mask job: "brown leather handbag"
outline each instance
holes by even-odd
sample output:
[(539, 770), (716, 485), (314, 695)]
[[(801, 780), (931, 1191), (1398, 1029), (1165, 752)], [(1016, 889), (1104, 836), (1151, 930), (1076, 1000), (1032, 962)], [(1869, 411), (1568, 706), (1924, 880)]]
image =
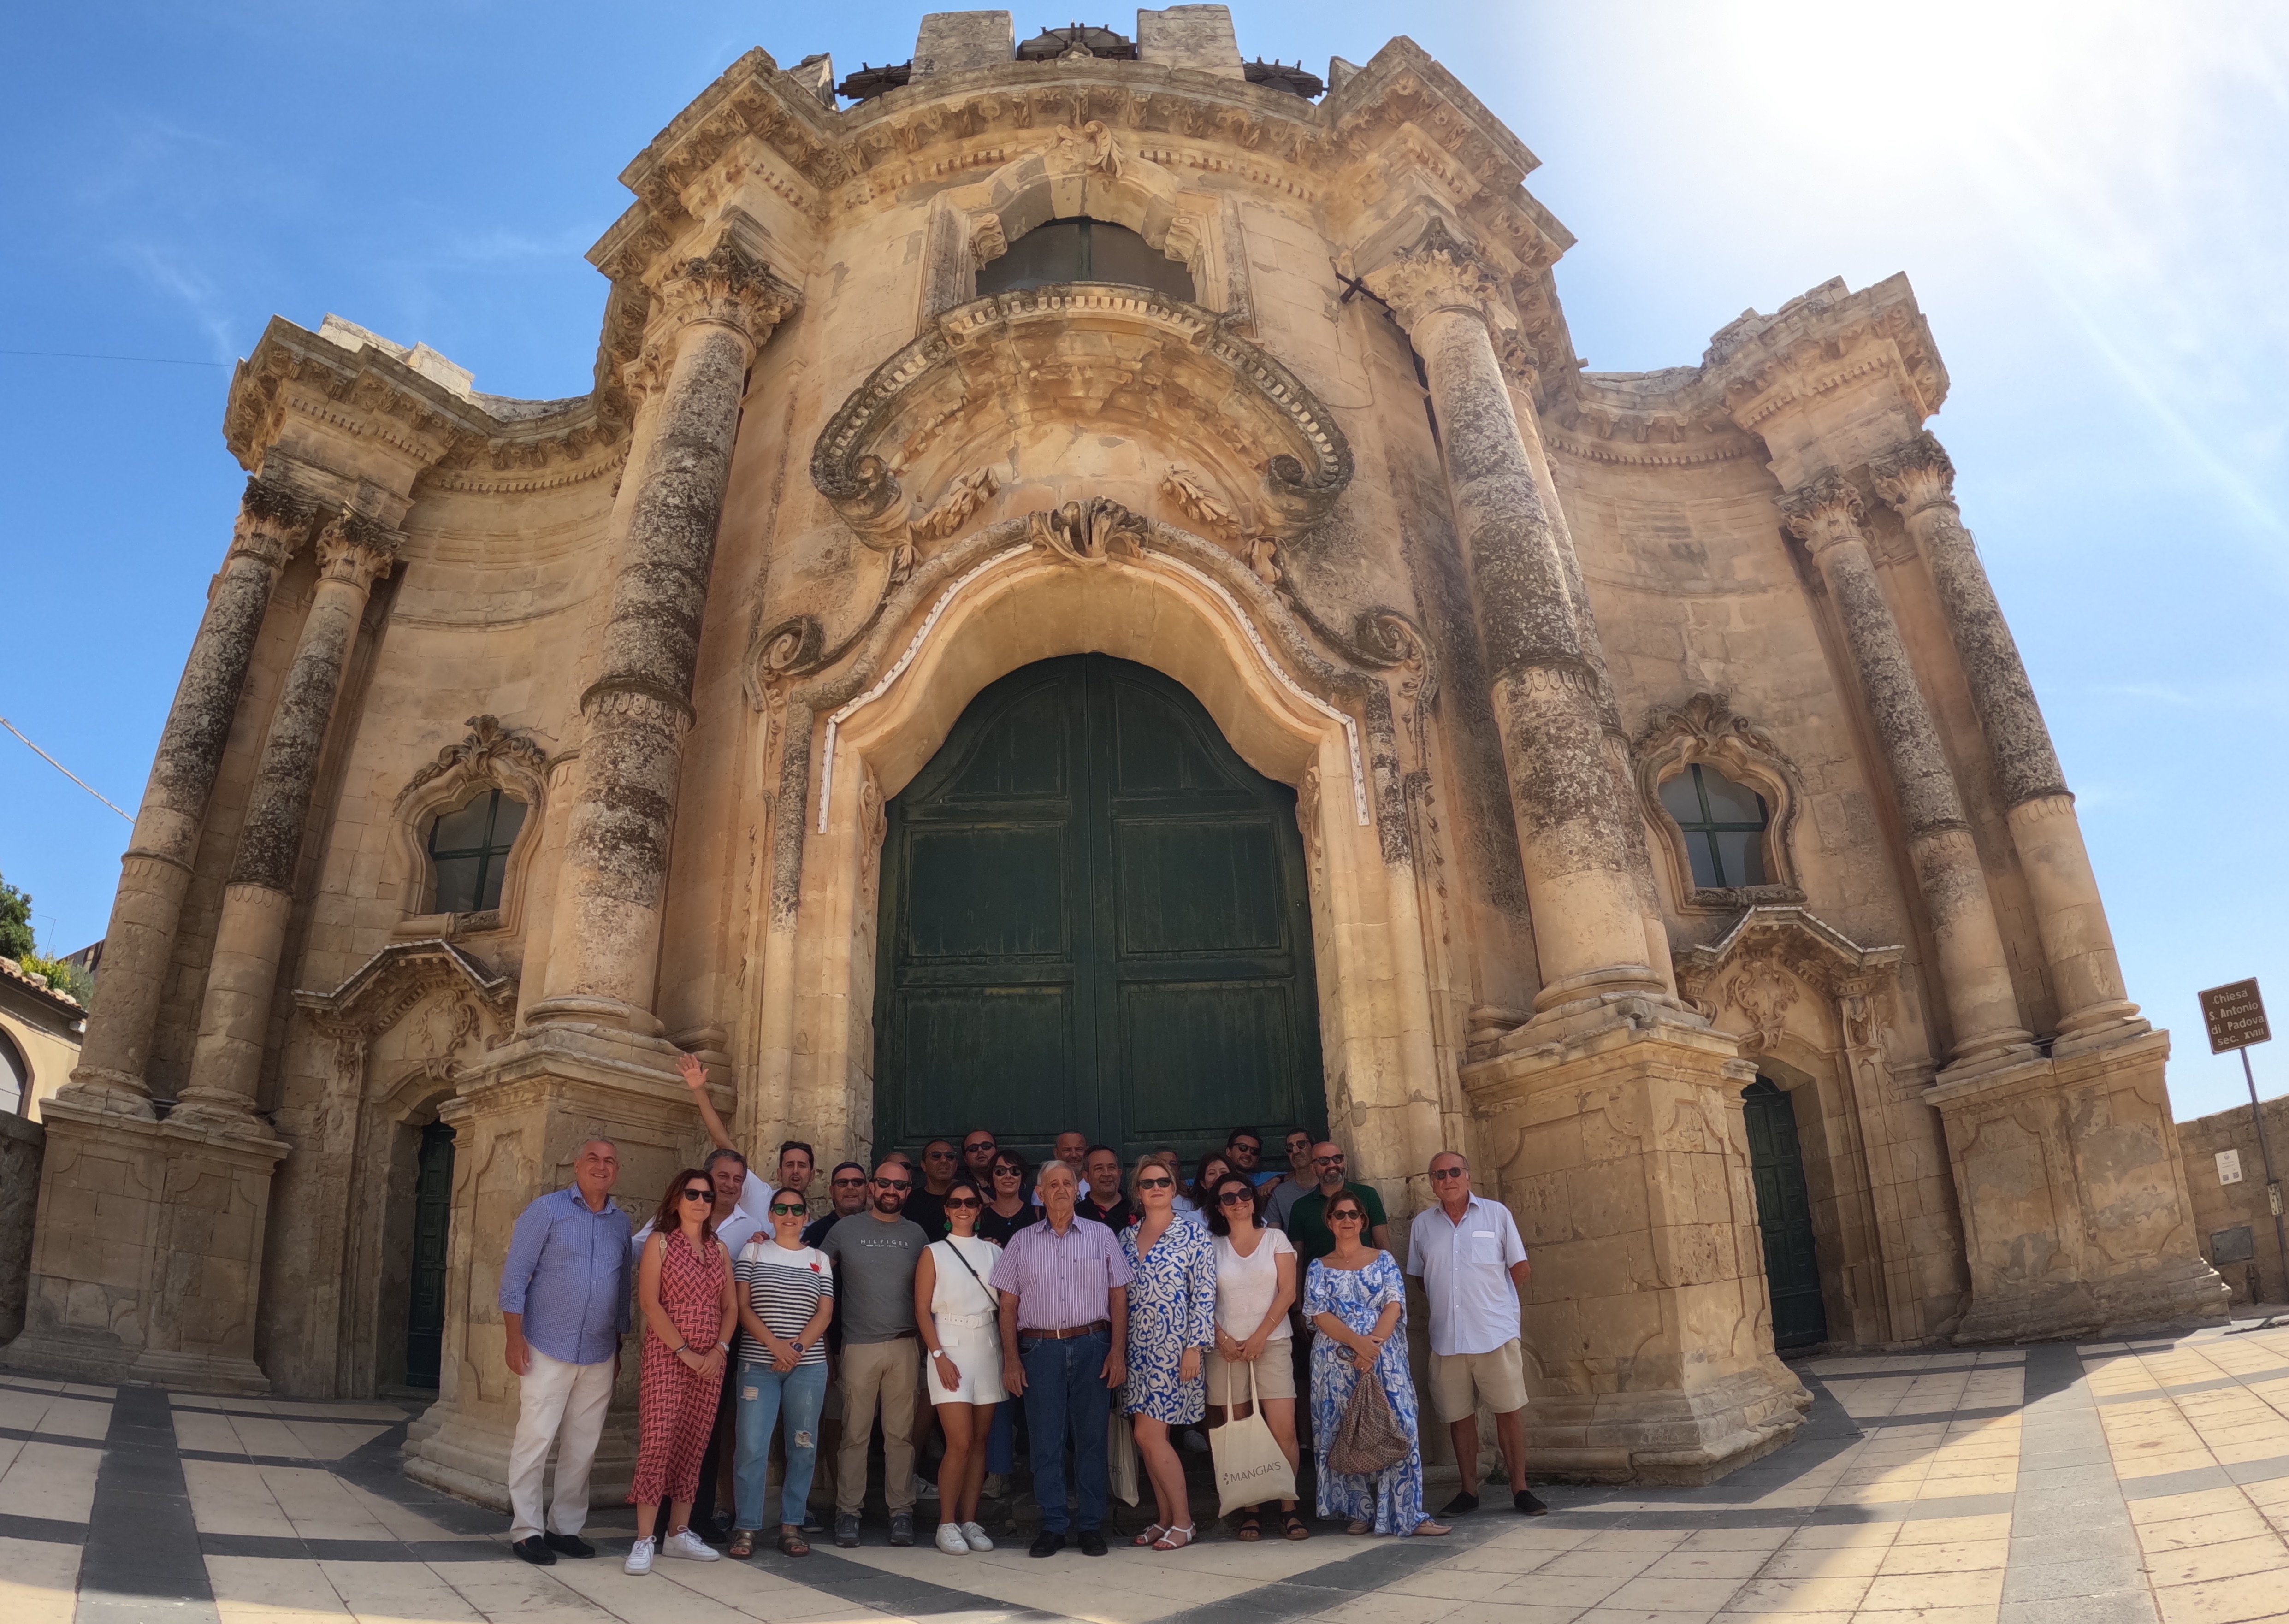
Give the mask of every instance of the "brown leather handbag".
[(1348, 1476), (1373, 1476), (1399, 1464), (1408, 1456), (1414, 1444), (1400, 1426), (1374, 1366), (1362, 1371), (1347, 1402), (1327, 1461), (1331, 1470)]

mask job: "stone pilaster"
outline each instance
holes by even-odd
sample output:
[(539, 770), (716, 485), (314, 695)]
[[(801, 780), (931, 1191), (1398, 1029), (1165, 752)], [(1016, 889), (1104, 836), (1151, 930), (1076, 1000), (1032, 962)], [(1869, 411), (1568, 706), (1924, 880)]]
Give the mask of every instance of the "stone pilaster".
[(319, 578), (264, 744), (217, 929), (190, 1075), (171, 1121), (185, 1127), (268, 1140), (270, 1134), (251, 1112), (275, 982), (291, 907), (294, 873), (321, 756), (341, 681), (371, 584), (393, 565), (403, 535), (344, 508), (319, 537)]
[(104, 967), (79, 1063), (60, 1096), (83, 1108), (148, 1120), (152, 1115), (144, 1076), (178, 923), (210, 795), (219, 768), (251, 654), (280, 571), (307, 535), (317, 513), (314, 503), (282, 484), (256, 478), (248, 482), (231, 545), (186, 665), (137, 816), (106, 936)]
[(1420, 246), (1367, 276), (1368, 284), (1395, 310), (1424, 360), (1446, 457), (1449, 493), (1464, 549), (1510, 783), (1541, 967), (1536, 1020), (1543, 1029), (1621, 997), (1670, 1000), (1669, 983), (1646, 927), (1642, 898), (1649, 886), (1638, 812), (1614, 767), (1595, 669), (1572, 594), (1561, 542), (1523, 441), (1489, 329), (1490, 278), (1464, 251), (1451, 246)]
[(1936, 948), (1938, 976), (1953, 1031), (1950, 1070), (1990, 1065), (2033, 1057), (2030, 1033), (2023, 1028), (1990, 896), (1966, 814), (1928, 707), (1861, 529), (1862, 505), (1857, 491), (1832, 470), (1825, 470), (1781, 498), (1781, 513), (1819, 565), (1838, 614), (1892, 782)]
[(662, 289), (663, 330), (646, 350), (665, 384), (623, 546), (597, 678), (581, 697), (586, 729), (567, 837), (544, 998), (528, 1012), (529, 1021), (600, 1023), (643, 1035), (658, 1034), (651, 1007), (675, 803), (708, 584), (748, 366), (795, 299), (765, 265), (726, 240), (707, 259), (691, 260)]
[(2006, 818), (2027, 880), (2057, 1006), (2057, 1053), (2069, 1054), (2139, 1035), (2150, 1029), (2129, 998), (2070, 793), (2022, 660), (1954, 498), (1952, 462), (1933, 434), (1921, 431), (1870, 462), (1877, 495), (1897, 510), (1927, 560), (2003, 795)]

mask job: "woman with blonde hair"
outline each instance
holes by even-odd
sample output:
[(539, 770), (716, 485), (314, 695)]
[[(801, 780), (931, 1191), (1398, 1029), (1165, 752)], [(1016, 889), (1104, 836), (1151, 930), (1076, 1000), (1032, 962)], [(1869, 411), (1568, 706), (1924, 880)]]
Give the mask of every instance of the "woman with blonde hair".
[(1179, 1176), (1171, 1162), (1151, 1155), (1138, 1160), (1132, 1176), (1130, 1198), (1141, 1210), (1137, 1222), (1119, 1231), (1119, 1242), (1133, 1275), (1128, 1289), (1128, 1379), (1123, 1397), (1141, 1461), (1152, 1482), (1159, 1517), (1134, 1542), (1163, 1552), (1181, 1548), (1196, 1538), (1181, 1461), (1169, 1439), (1170, 1428), (1197, 1425), (1204, 1409), (1203, 1359), (1213, 1340), (1216, 1287), (1214, 1251), (1206, 1230), (1184, 1220), (1173, 1206)]
[[(632, 1493), (637, 1508), (637, 1537), (624, 1566), (629, 1574), (648, 1574), (658, 1553), (705, 1563), (720, 1555), (690, 1531), (690, 1511), (698, 1493), (701, 1462), (711, 1436), (738, 1310), (731, 1263), (712, 1225), (715, 1190), (706, 1171), (686, 1167), (669, 1181), (639, 1261), (638, 1302), (645, 1321), (639, 1397), (639, 1446)], [(670, 1501), (669, 1529), (664, 1540), (655, 1537), (661, 1500)]]

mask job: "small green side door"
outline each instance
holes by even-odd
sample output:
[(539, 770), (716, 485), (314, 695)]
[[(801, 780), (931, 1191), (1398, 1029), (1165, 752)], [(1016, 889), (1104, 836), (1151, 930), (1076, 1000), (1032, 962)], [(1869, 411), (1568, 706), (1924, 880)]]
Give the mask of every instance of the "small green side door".
[(1186, 689), (1145, 667), (1094, 654), (1043, 662), (1010, 673), (977, 697), (934, 760), (888, 808), (877, 959), (875, 1145), (883, 1149), (983, 1126), (1035, 1158), (1073, 1126), (1130, 1153), (1163, 1143), (1196, 1155), (1242, 1122), (1277, 1128), (1324, 1116), (1308, 904), (1293, 792), (1248, 768)]
[(1743, 1092), (1743, 1107), (1753, 1183), (1773, 1313), (1775, 1348), (1781, 1349), (1815, 1345), (1828, 1340), (1810, 1207), (1791, 1095), (1767, 1079), (1760, 1077)]
[(448, 1234), (451, 1201), (455, 1131), (442, 1122), (431, 1122), (422, 1129), (415, 1183), (411, 1285), (407, 1338), (407, 1385), (417, 1388), (438, 1387), (447, 1293)]

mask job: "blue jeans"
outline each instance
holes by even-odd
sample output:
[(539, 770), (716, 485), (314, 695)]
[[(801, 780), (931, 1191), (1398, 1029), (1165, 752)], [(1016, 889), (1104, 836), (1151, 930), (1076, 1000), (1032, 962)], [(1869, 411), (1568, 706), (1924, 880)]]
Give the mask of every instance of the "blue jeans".
[(802, 1365), (787, 1373), (776, 1371), (769, 1362), (742, 1364), (737, 1390), (737, 1449), (735, 1472), (738, 1528), (759, 1531), (764, 1526), (769, 1445), (783, 1406), (786, 1414), (786, 1462), (779, 1523), (802, 1526), (815, 1471), (818, 1430), (826, 1392), (827, 1367), (824, 1362)]
[(1043, 1532), (1064, 1533), (1067, 1529), (1065, 1452), (1069, 1441), (1074, 1463), (1080, 1530), (1091, 1531), (1101, 1526), (1108, 1506), (1107, 1430), (1112, 1395), (1102, 1374), (1111, 1342), (1107, 1332), (1061, 1340), (1028, 1339), (1020, 1333), (1020, 1357), (1027, 1383), (1024, 1396), (1031, 1440), (1034, 1492), (1041, 1508)]
[(1016, 1404), (1006, 1401), (995, 1405), (986, 1446), (986, 1473), (1006, 1477), (1010, 1474), (1014, 1467), (1014, 1428)]

